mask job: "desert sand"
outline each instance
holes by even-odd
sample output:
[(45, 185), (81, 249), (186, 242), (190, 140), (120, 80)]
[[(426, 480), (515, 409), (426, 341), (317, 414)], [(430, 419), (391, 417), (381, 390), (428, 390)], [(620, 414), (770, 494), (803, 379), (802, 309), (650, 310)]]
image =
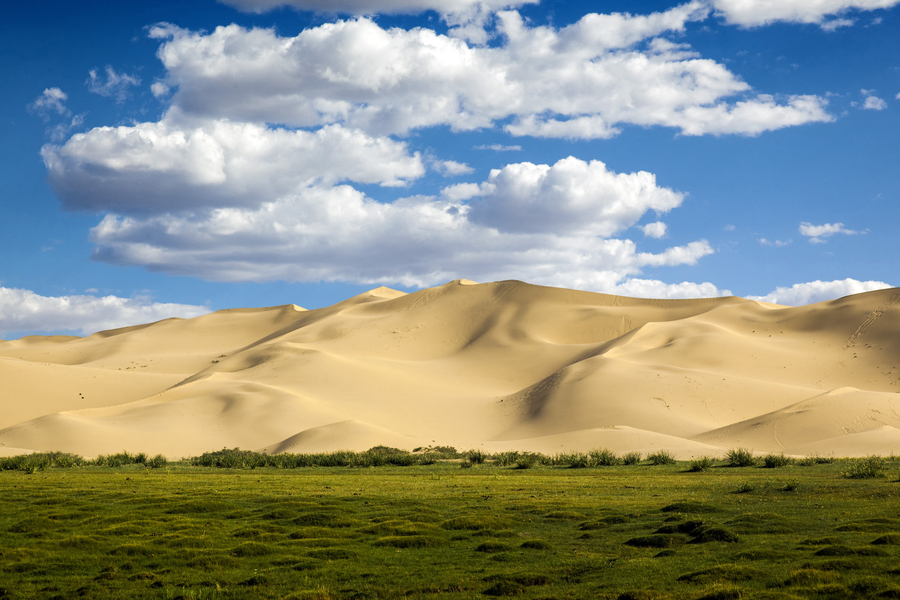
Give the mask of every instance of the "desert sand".
[(409, 295), (382, 287), (326, 308), (308, 311), (296, 306), (227, 310), (188, 320), (174, 319), (79, 337), (29, 337), (0, 344), (0, 455), (57, 450), (92, 456), (125, 450), (184, 457), (226, 447), (281, 452), (360, 451), (379, 444), (407, 449), (435, 444), (495, 451), (511, 449), (551, 452), (608, 448), (617, 452), (668, 449), (681, 458), (723, 454), (728, 448), (747, 447), (761, 453), (858, 455), (900, 453), (900, 288), (876, 291), (802, 307), (786, 307), (733, 297), (697, 300), (648, 300), (536, 286), (516, 281), (481, 284), (460, 280)]

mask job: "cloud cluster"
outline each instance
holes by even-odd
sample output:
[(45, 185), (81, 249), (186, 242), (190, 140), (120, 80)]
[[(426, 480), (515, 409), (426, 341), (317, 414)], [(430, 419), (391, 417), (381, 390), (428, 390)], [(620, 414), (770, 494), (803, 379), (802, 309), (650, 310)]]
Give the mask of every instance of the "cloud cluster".
[[(766, 95), (752, 94), (749, 86), (721, 65), (658, 36), (683, 30), (687, 22), (705, 19), (708, 11), (703, 3), (696, 1), (663, 12), (644, 16), (591, 14), (564, 28), (530, 27), (516, 11), (499, 11), (496, 28), (504, 43), (497, 47), (478, 47), (428, 29), (384, 29), (366, 17), (332, 23), (305, 30), (295, 37), (282, 37), (272, 30), (245, 29), (233, 24), (208, 33), (192, 32), (167, 24), (150, 29), (151, 36), (164, 41), (158, 54), (167, 69), (166, 86), (176, 90), (172, 101), (186, 114), (210, 119), (223, 116), (247, 122), (281, 123), (293, 127), (312, 127), (338, 123), (377, 135), (406, 134), (414, 129), (444, 125), (458, 131), (492, 127), (500, 120), (511, 135), (587, 139), (617, 136), (621, 124), (674, 127), (684, 135), (725, 134), (752, 135), (802, 123), (830, 121), (825, 99), (817, 96), (793, 96), (780, 100)], [(731, 104), (725, 99), (740, 94), (744, 96)]]
[[(301, 187), (293, 193), (250, 207), (219, 208), (148, 216), (107, 216), (92, 231), (96, 259), (119, 265), (140, 265), (163, 272), (227, 281), (303, 281), (336, 280), (421, 286), (434, 285), (463, 275), (482, 280), (521, 278), (537, 283), (609, 290), (644, 267), (691, 264), (714, 251), (704, 239), (655, 254), (639, 252), (633, 241), (610, 238), (634, 225), (648, 209), (664, 212), (680, 204), (682, 195), (656, 185), (649, 173), (615, 174), (602, 163), (566, 158), (552, 165), (514, 164), (493, 172), (486, 182), (469, 185), (468, 194), (445, 193), (439, 197), (408, 197), (389, 203), (377, 202), (349, 185)], [(541, 195), (556, 186), (555, 195)]]
[(160, 122), (114, 127), (101, 127), (74, 136), (62, 146), (47, 145), (42, 148), (42, 156), (49, 172), (50, 183), (66, 207), (73, 210), (112, 211), (124, 214), (148, 214), (233, 206), (257, 206), (264, 202), (275, 200), (308, 185), (329, 185), (344, 181), (400, 187), (424, 174), (425, 168), (418, 153), (409, 153), (406, 143), (384, 137), (375, 137), (337, 125), (323, 127), (314, 132), (267, 127), (262, 124), (233, 122), (225, 119), (186, 122), (177, 118), (175, 110)]
[(848, 279), (825, 282), (817, 280), (812, 282), (794, 284), (790, 287), (779, 287), (774, 291), (765, 296), (748, 296), (749, 299), (784, 305), (799, 306), (835, 299), (849, 295), (893, 287), (887, 283), (878, 281), (859, 281), (848, 278)]
[(415, 14), (431, 10), (444, 14), (459, 14), (479, 8), (494, 11), (505, 8), (537, 3), (537, 0), (384, 0), (220, 0), (222, 3), (247, 12), (263, 13), (279, 7), (288, 7), (301, 11), (312, 11), (321, 13), (367, 15), (378, 14)]
[[(659, 216), (681, 205), (685, 195), (658, 184), (652, 172), (614, 173), (601, 162), (569, 157), (550, 165), (520, 162), (497, 165), (486, 178), (450, 185), (425, 195), (376, 200), (362, 191), (364, 185), (401, 188), (424, 176), (427, 167), (449, 178), (474, 174), (470, 165), (414, 151), (402, 137), (425, 128), (446, 127), (453, 131), (503, 128), (509, 135), (582, 139), (609, 138), (626, 125), (674, 127), (682, 135), (756, 135), (783, 127), (833, 120), (821, 96), (776, 97), (757, 93), (724, 66), (666, 38), (709, 16), (709, 5), (699, 0), (649, 15), (591, 14), (566, 27), (532, 26), (515, 10), (503, 10), (526, 2), (455, 0), (439, 3), (428, 0), (318, 2), (314, 0), (226, 0), (231, 5), (256, 13), (280, 6), (352, 13), (438, 11), (457, 32), (444, 36), (431, 29), (385, 29), (366, 16), (327, 23), (287, 38), (270, 29), (248, 29), (232, 25), (201, 33), (162, 23), (149, 30), (167, 74), (150, 89), (169, 106), (160, 121), (115, 127), (99, 127), (41, 150), (51, 183), (66, 208), (105, 214), (91, 233), (95, 260), (220, 281), (345, 281), (426, 286), (462, 276), (482, 280), (517, 278), (539, 283), (617, 293), (674, 297), (728, 294), (709, 283), (670, 284), (637, 278), (645, 268), (694, 264), (715, 250), (702, 238), (653, 253), (641, 252), (626, 232), (660, 240), (670, 232)], [(108, 68), (105, 78), (93, 72), (89, 85), (112, 98), (127, 91), (137, 80)], [(493, 12), (490, 47), (476, 37), (486, 11)], [(492, 144), (483, 149), (519, 150), (521, 146)]]
[(817, 24), (827, 31), (832, 31), (839, 27), (852, 25), (855, 20), (838, 16), (853, 11), (868, 11), (893, 7), (898, 4), (900, 0), (710, 0), (718, 15), (724, 17), (728, 23), (746, 27), (756, 27), (778, 22), (787, 22)]
[(827, 223), (822, 225), (814, 225), (808, 222), (802, 222), (799, 227), (799, 231), (802, 235), (810, 238), (808, 242), (816, 244), (826, 243), (826, 238), (836, 234), (855, 235), (861, 232), (845, 228), (844, 223), (837, 223), (831, 224)]
[(78, 331), (86, 335), (102, 330), (151, 322), (173, 317), (192, 318), (210, 312), (208, 308), (190, 305), (158, 303), (142, 298), (131, 299), (114, 296), (74, 295), (55, 297), (42, 296), (28, 290), (0, 287), (0, 335), (6, 336), (8, 332), (37, 331)]

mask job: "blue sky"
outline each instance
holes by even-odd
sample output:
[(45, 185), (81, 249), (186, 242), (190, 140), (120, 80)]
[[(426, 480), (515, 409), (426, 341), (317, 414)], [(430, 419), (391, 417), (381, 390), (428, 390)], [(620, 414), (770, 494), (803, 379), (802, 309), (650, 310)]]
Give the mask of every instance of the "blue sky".
[(379, 285), (410, 291), (460, 278), (488, 281), (502, 279), (636, 296), (677, 298), (734, 294), (787, 304), (802, 304), (899, 284), (896, 229), (899, 218), (900, 0), (695, 0), (691, 2), (510, 2), (506, 0), (267, 0), (87, 2), (44, 1), (7, 4), (0, 30), (0, 67), (8, 84), (2, 97), (0, 161), (0, 338), (39, 333), (89, 334), (101, 329), (229, 308), (293, 303), (310, 308), (325, 306)]

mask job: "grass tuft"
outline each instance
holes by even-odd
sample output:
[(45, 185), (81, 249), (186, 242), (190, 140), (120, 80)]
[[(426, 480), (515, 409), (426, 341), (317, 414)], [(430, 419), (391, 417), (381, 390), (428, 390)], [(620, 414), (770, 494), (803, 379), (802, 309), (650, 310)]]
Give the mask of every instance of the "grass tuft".
[(729, 449), (726, 454), (726, 458), (730, 467), (751, 467), (755, 465), (756, 461), (751, 450), (746, 448)]
[(713, 467), (714, 463), (713, 459), (708, 456), (702, 456), (691, 461), (688, 470), (690, 472), (700, 472), (705, 471)]
[(654, 466), (674, 464), (676, 461), (674, 454), (667, 450), (659, 450), (648, 455), (647, 460)]
[(793, 460), (783, 454), (768, 454), (763, 457), (763, 468), (781, 468), (792, 464)]
[(622, 456), (621, 460), (623, 465), (630, 466), (639, 464), (642, 460), (642, 454), (639, 452), (628, 452)]

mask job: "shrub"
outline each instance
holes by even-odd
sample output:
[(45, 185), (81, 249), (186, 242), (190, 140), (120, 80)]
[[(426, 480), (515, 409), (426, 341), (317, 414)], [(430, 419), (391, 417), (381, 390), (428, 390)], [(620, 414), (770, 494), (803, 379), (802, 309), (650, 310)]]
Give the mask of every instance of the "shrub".
[(714, 462), (712, 458), (707, 456), (703, 456), (698, 458), (691, 461), (690, 466), (688, 470), (691, 472), (701, 472), (709, 469), (713, 467)]
[(594, 466), (614, 466), (618, 464), (619, 460), (616, 454), (610, 450), (603, 448), (605, 449), (591, 450), (590, 455), (590, 459)]
[(764, 468), (779, 468), (784, 467), (792, 463), (792, 459), (784, 456), (784, 454), (768, 454), (763, 457), (763, 464)]
[(845, 478), (858, 479), (875, 478), (884, 477), (885, 460), (881, 457), (874, 454), (869, 457), (852, 462), (847, 470), (841, 473)]
[(508, 466), (512, 466), (516, 463), (519, 456), (519, 452), (515, 451), (508, 451), (506, 452), (501, 452), (494, 455), (493, 458), (494, 462), (499, 466), (503, 467)]
[(471, 465), (478, 464), (483, 464), (488, 457), (487, 454), (480, 450), (474, 449), (466, 452), (464, 456), (468, 461)]
[(676, 461), (674, 454), (667, 450), (660, 450), (648, 455), (647, 460), (649, 460), (652, 465), (663, 465), (674, 464)]
[(157, 455), (145, 461), (144, 463), (146, 467), (154, 469), (157, 468), (165, 468), (168, 464), (166, 457), (158, 453)]
[(643, 457), (640, 452), (629, 452), (622, 456), (622, 463), (625, 465), (636, 465), (640, 463)]
[(756, 461), (751, 450), (745, 448), (729, 449), (726, 456), (730, 467), (750, 467), (755, 465)]
[(518, 455), (515, 461), (515, 469), (528, 469), (540, 463), (540, 456), (534, 453), (525, 452)]
[(809, 456), (805, 457), (799, 460), (798, 463), (801, 466), (812, 466), (820, 464), (830, 464), (834, 462), (834, 457), (826, 457), (816, 454)]
[(588, 455), (583, 453), (572, 453), (568, 458), (567, 462), (568, 462), (570, 468), (584, 468), (592, 466), (592, 463)]

